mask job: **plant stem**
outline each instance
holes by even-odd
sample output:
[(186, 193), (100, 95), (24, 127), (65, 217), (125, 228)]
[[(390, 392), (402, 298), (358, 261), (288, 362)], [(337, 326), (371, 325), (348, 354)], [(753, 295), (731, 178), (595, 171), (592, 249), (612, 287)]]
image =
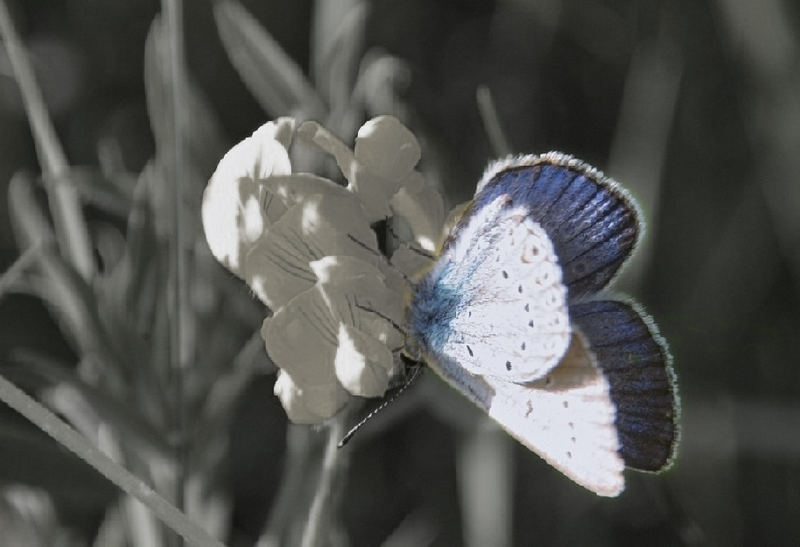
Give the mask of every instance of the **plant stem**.
[(160, 520), (191, 544), (200, 547), (225, 547), (220, 541), (212, 537), (200, 527), (191, 521), (179, 510), (162, 497), (140, 479), (118, 464), (90, 443), (85, 438), (42, 405), (0, 375), (0, 399), (29, 420), (46, 433), (86, 462), (127, 494), (136, 498), (148, 507)]
[(43, 174), (60, 249), (71, 262), (84, 279), (90, 279), (95, 270), (92, 247), (77, 191), (68, 179), (69, 166), (66, 157), (58, 139), (27, 54), (16, 31), (5, 1), (0, 0), (0, 30), (21, 94), (31, 128)]
[(320, 545), (330, 527), (333, 511), (330, 506), (332, 502), (334, 493), (334, 484), (344, 471), (345, 451), (338, 448), (338, 444), (344, 433), (344, 421), (349, 414), (345, 409), (331, 420), (318, 486), (309, 511), (309, 516), (303, 531), (301, 546), (306, 547), (314, 547)]

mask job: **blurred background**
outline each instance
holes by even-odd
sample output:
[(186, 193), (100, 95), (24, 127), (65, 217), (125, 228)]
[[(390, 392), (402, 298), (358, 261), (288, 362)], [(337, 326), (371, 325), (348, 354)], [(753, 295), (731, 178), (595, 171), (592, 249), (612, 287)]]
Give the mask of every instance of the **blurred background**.
[[(504, 543), (518, 545), (796, 545), (800, 536), (800, 152), (800, 11), (789, 1), (601, 0), (277, 1), (184, 1), (182, 20), (190, 110), (186, 215), (197, 215), (199, 193), (225, 150), (280, 114), (318, 119), (349, 143), (362, 121), (389, 112), (405, 122), (422, 142), (421, 171), (442, 189), (450, 206), (469, 198), (487, 162), (502, 150), (531, 153), (560, 150), (582, 158), (623, 183), (639, 199), (647, 219), (647, 240), (615, 288), (634, 297), (653, 315), (672, 348), (683, 402), (682, 439), (676, 466), (661, 477), (627, 472), (627, 490), (617, 499), (601, 499), (575, 485), (533, 454), (494, 430), (431, 375), (354, 441), (336, 486), (330, 545), (443, 545)], [(169, 240), (157, 198), (169, 179), (169, 131), (163, 120), (164, 29), (152, 23), (163, 8), (157, 0), (6, 0), (12, 19), (28, 52), (76, 185), (81, 187), (102, 281), (66, 284), (100, 320), (83, 324), (41, 286), (53, 273), (45, 267), (0, 294), (0, 371), (100, 444), (109, 432), (125, 465), (158, 484), (152, 447), (171, 437), (169, 376), (152, 363), (168, 362), (169, 348), (157, 333), (169, 330), (169, 319), (150, 309), (129, 326), (130, 302), (156, 301), (158, 292), (129, 289), (148, 274), (135, 259), (119, 274), (118, 256), (137, 257), (131, 230), (159, 257)], [(314, 472), (299, 489), (291, 472), (319, 467), (323, 433), (288, 426), (272, 390), (274, 375), (254, 334), (266, 312), (246, 290), (201, 250), (192, 253), (190, 311), (202, 362), (185, 382), (186, 402), (213, 435), (188, 428), (182, 478), (202, 477), (202, 504), (187, 510), (231, 545), (252, 545), (269, 529), (284, 543), (294, 542), (292, 527), (306, 513)], [(0, 410), (0, 518), (4, 530), (43, 545), (146, 545), (160, 534), (131, 540), (135, 512), (109, 483), (4, 405)], [(12, 178), (36, 185), (42, 168), (8, 56), (0, 50), (0, 272), (12, 265), (25, 247), (24, 223), (44, 208), (44, 192), (15, 199)], [(319, 100), (269, 86), (296, 68)], [(106, 325), (105, 349), (119, 361), (117, 373), (79, 332)], [(490, 138), (480, 113), (495, 114), (505, 140)], [(185, 219), (186, 237), (203, 242), (197, 220)], [(152, 229), (142, 229), (130, 211), (153, 216)]]

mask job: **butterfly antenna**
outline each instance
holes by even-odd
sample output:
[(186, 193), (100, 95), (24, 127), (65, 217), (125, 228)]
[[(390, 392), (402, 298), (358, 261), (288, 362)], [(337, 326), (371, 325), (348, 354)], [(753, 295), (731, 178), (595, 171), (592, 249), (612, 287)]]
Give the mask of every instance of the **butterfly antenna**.
[(357, 431), (375, 416), (393, 402), (411, 386), (420, 375), (423, 367), (421, 363), (416, 363), (410, 367), (410, 373), (404, 383), (397, 388), (391, 393), (385, 397), (383, 402), (369, 413), (349, 430), (339, 442), (337, 446), (341, 448), (347, 444)]

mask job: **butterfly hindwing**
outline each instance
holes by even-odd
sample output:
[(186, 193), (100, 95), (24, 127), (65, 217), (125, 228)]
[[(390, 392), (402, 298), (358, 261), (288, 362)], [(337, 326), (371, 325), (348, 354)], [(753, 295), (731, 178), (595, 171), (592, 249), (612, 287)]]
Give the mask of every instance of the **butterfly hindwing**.
[(550, 153), (539, 156), (526, 156), (500, 161), (490, 166), (479, 185), (474, 207), (479, 208), (501, 194), (507, 194), (515, 203), (529, 207), (531, 218), (542, 226), (551, 239), (563, 271), (563, 279), (569, 290), (570, 302), (598, 291), (607, 285), (632, 252), (643, 231), (637, 205), (618, 184), (590, 166), (570, 156), (558, 153)]
[(634, 304), (611, 300), (586, 302), (570, 306), (571, 319), (586, 338), (594, 358), (608, 380), (617, 416), (616, 425), (620, 438), (620, 451), (628, 467), (649, 471), (659, 471), (669, 466), (673, 458), (678, 440), (677, 418), (678, 410), (677, 394), (670, 356), (663, 339), (658, 334), (652, 321)]
[(580, 335), (575, 334), (564, 358), (546, 377), (529, 384), (519, 384), (492, 377), (482, 377), (464, 374), (459, 365), (450, 361), (429, 357), (427, 361), (430, 367), (481, 408), (510, 434), (535, 453), (576, 482), (599, 495), (616, 496), (624, 489), (624, 463), (619, 451), (619, 441), (615, 427), (615, 408), (610, 399), (608, 382), (589, 354)]

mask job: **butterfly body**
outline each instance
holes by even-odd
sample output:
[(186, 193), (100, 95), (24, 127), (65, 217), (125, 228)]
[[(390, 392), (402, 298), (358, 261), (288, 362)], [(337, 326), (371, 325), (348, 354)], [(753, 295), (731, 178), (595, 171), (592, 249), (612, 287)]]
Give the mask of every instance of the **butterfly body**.
[(656, 471), (670, 464), (677, 439), (677, 401), (668, 353), (651, 320), (635, 305), (599, 295), (631, 253), (642, 232), (635, 203), (613, 181), (568, 155), (551, 154), (510, 158), (491, 165), (478, 186), (475, 198), (451, 231), (435, 264), (420, 278), (410, 298), (407, 317), (410, 345), (418, 349), (433, 370), (487, 413), (514, 437), (581, 485), (601, 495), (617, 495), (624, 487), (622, 470), (626, 465)]

